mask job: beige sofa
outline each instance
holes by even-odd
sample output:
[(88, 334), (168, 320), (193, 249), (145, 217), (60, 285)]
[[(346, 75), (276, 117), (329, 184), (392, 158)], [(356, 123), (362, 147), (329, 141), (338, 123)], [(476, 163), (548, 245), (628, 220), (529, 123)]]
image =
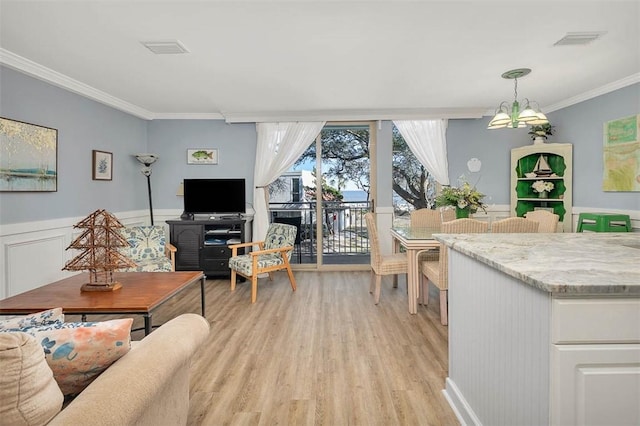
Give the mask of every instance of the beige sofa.
[(202, 317), (195, 314), (184, 314), (163, 325), (139, 342), (132, 342), (132, 350), (106, 370), (67, 406), (50, 421), (49, 425), (110, 425), (184, 425), (187, 421), (189, 406), (189, 370), (191, 358), (209, 334), (209, 323)]

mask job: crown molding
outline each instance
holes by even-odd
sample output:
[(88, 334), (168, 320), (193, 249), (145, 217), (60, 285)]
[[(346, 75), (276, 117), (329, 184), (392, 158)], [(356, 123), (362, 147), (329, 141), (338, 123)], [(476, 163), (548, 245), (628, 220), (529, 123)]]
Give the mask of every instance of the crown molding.
[(383, 120), (409, 120), (432, 119), (474, 119), (483, 117), (484, 108), (426, 108), (422, 109), (393, 109), (377, 110), (373, 109), (351, 110), (334, 110), (300, 111), (260, 112), (250, 112), (242, 113), (226, 112), (222, 113), (227, 123), (247, 123), (289, 121), (348, 121)]
[(218, 113), (156, 113), (152, 115), (154, 119), (172, 120), (170, 119), (178, 120), (224, 120), (225, 118), (222, 114)]
[(629, 76), (584, 93), (554, 104), (547, 106), (543, 108), (545, 113), (556, 111), (579, 103), (617, 90), (640, 82), (640, 72)]
[[(546, 106), (541, 106), (541, 109), (545, 114), (565, 108), (579, 103), (617, 90), (640, 82), (640, 72), (605, 85), (591, 90), (560, 102)], [(493, 117), (496, 113), (496, 109), (485, 111), (484, 116)]]
[(96, 101), (140, 118), (147, 120), (151, 120), (155, 117), (153, 113), (130, 103), (85, 84), (16, 54), (0, 47), (0, 64), (16, 70), (51, 84)]
[[(408, 120), (431, 119), (474, 119), (493, 115), (496, 111), (483, 108), (445, 108), (362, 110), (329, 110), (307, 111), (253, 112), (193, 113), (155, 113), (125, 101), (16, 54), (0, 47), (0, 64), (85, 97), (145, 120), (164, 119), (189, 120), (224, 120), (228, 123), (245, 123), (287, 121), (351, 121), (374, 120)], [(546, 113), (555, 111), (640, 82), (640, 72), (557, 103), (542, 108)]]

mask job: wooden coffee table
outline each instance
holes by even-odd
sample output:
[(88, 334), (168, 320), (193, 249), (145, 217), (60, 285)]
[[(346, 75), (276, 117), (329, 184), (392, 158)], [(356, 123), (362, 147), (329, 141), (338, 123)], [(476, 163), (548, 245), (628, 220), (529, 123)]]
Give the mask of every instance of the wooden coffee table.
[(90, 281), (88, 273), (83, 273), (7, 298), (0, 301), (0, 315), (19, 314), (26, 314), (58, 307), (62, 307), (65, 314), (81, 314), (84, 321), (87, 314), (127, 314), (144, 315), (145, 336), (152, 331), (152, 311), (194, 283), (200, 281), (202, 315), (205, 316), (205, 297), (204, 284), (206, 278), (202, 271), (185, 271), (183, 272), (122, 272), (114, 274), (115, 279), (123, 284), (121, 289), (107, 292), (82, 292), (80, 289), (83, 284)]

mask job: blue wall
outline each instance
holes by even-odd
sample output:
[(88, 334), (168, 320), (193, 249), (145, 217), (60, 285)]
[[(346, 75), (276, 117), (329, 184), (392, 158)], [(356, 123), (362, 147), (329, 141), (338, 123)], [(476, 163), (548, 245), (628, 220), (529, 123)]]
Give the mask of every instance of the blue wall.
[[(132, 154), (140, 152), (154, 152), (161, 158), (153, 167), (152, 178), (154, 209), (182, 209), (182, 198), (175, 195), (182, 178), (243, 177), (247, 179), (247, 202), (252, 203), (256, 140), (255, 124), (229, 124), (216, 120), (163, 120), (145, 121), (4, 67), (0, 67), (0, 116), (58, 129), (58, 191), (53, 193), (0, 193), (0, 225), (68, 217), (82, 217), (100, 207), (115, 212), (147, 209), (146, 183)], [(548, 114), (557, 131), (550, 141), (574, 143), (574, 207), (640, 210), (640, 193), (606, 193), (601, 190), (603, 125), (606, 121), (640, 113), (640, 83)], [(503, 129), (490, 131), (486, 129), (489, 117), (475, 120), (450, 120), (447, 135), (450, 178), (453, 185), (463, 173), (489, 197), (488, 204), (509, 204), (509, 179), (510, 149), (532, 143), (525, 129)], [(93, 149), (112, 152), (114, 156), (113, 181), (92, 181), (91, 176), (91, 153)], [(187, 165), (186, 150), (190, 148), (215, 148), (219, 150), (219, 165)], [(384, 122), (377, 139), (381, 147), (390, 146), (390, 122)], [(479, 158), (483, 165), (479, 173), (469, 174), (466, 162), (473, 157)], [(391, 203), (390, 195), (377, 200), (378, 207)], [(390, 188), (390, 182), (381, 181), (384, 176), (379, 176), (378, 189)]]
[[(112, 211), (125, 211), (143, 209), (147, 206), (146, 185), (136, 161), (131, 154), (147, 150), (147, 122), (86, 98), (4, 67), (0, 67), (0, 116), (57, 129), (58, 133), (58, 192), (38, 192), (32, 193), (0, 192), (0, 224), (18, 223), (59, 218), (85, 216), (100, 207)], [(113, 181), (92, 181), (92, 153), (94, 149), (113, 153)], [(0, 155), (5, 155), (0, 149)]]
[[(253, 192), (253, 176), (257, 136), (255, 124), (228, 124), (221, 120), (155, 120), (148, 123), (149, 151), (158, 154), (160, 158), (154, 165), (152, 177), (154, 208), (183, 209), (183, 197), (175, 195), (183, 178), (246, 178), (247, 203), (252, 204)], [(196, 148), (218, 149), (218, 165), (187, 165), (186, 149), (198, 149)], [(224, 194), (208, 194), (210, 195), (224, 197)]]
[[(573, 143), (573, 207), (631, 210), (640, 210), (640, 192), (602, 192), (603, 161), (603, 126), (607, 121), (640, 113), (640, 84), (635, 84), (548, 114), (548, 118), (555, 127), (555, 132), (548, 142)], [(526, 129), (508, 129), (486, 130), (490, 117), (474, 120), (450, 120), (447, 135), (449, 166), (449, 175), (453, 185), (461, 174), (466, 174), (472, 183), (478, 181), (478, 189), (487, 194), (489, 204), (509, 204), (510, 152), (512, 148), (527, 145), (532, 143)], [(466, 163), (472, 156), (482, 160), (482, 170), (478, 173), (472, 174), (468, 172)]]
[(552, 113), (550, 118), (556, 126), (559, 136), (564, 140), (569, 141), (574, 144), (574, 183), (573, 204), (577, 206), (592, 206), (611, 209), (617, 209), (640, 210), (640, 192), (602, 192), (603, 164), (603, 152), (604, 124), (609, 121), (620, 118), (640, 114), (640, 84), (635, 84)]

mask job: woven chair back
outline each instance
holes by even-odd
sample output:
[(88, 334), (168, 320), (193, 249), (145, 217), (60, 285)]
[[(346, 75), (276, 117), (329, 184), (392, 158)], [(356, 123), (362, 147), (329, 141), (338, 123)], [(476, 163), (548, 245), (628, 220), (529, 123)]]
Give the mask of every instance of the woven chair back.
[(439, 229), (442, 222), (441, 216), (441, 212), (438, 210), (434, 210), (425, 208), (415, 210), (410, 213), (410, 221), (411, 227), (418, 227), (435, 229)]
[[(462, 218), (443, 223), (441, 232), (454, 234), (459, 233), (486, 233), (488, 230), (488, 223), (474, 219)], [(434, 284), (441, 289), (448, 289), (448, 249), (443, 243), (440, 246), (439, 273), (439, 282)]]
[(381, 262), (381, 255), (379, 245), (379, 238), (376, 225), (375, 220), (373, 213), (366, 213), (364, 217), (366, 222), (368, 233), (370, 248), (371, 267), (374, 267), (374, 270), (377, 270)]
[(456, 214), (455, 209), (447, 208), (441, 208), (440, 210), (441, 212), (442, 222), (448, 222), (456, 219)]
[(493, 223), (491, 227), (491, 233), (537, 233), (539, 225), (538, 222), (532, 220), (519, 217), (511, 217)]
[(482, 221), (466, 218), (461, 219), (455, 219), (451, 221), (443, 223), (441, 228), (442, 233), (484, 233), (488, 231), (488, 223)]
[(539, 222), (538, 233), (553, 233), (557, 232), (557, 228), (559, 221), (559, 215), (543, 210), (535, 210), (526, 213), (524, 218)]

